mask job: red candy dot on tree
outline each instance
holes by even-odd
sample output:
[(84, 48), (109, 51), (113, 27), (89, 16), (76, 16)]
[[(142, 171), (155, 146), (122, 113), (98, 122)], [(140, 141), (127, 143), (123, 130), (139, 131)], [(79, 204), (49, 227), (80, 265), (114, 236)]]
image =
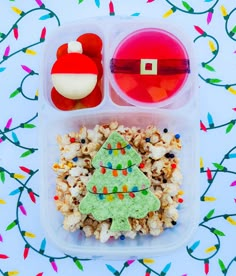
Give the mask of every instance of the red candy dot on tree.
[(74, 108), (77, 102), (77, 100), (75, 100), (69, 99), (65, 97), (58, 93), (56, 89), (53, 87), (51, 91), (51, 97), (52, 101), (54, 104), (58, 109), (66, 111), (71, 110)]
[(81, 99), (80, 98), (80, 103), (84, 105), (84, 107), (94, 107), (98, 105), (99, 105), (102, 100), (102, 96), (101, 89), (100, 90), (99, 86), (96, 86), (92, 92), (87, 96)]
[(57, 59), (62, 56), (68, 53), (68, 44), (66, 43), (64, 44), (63, 44), (58, 48), (57, 53), (56, 52)]
[(83, 52), (83, 54), (90, 56), (99, 56), (101, 52), (102, 48), (102, 42), (101, 38), (97, 35), (93, 33), (85, 33), (78, 37), (77, 40), (78, 41), (82, 44)]

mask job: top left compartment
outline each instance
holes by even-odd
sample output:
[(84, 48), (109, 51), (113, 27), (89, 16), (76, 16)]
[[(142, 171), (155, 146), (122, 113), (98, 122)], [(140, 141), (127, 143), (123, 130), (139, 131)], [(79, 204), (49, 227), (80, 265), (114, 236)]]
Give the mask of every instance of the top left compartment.
[[(87, 23), (81, 24), (78, 30), (78, 24), (69, 24), (71, 25), (61, 27), (55, 31), (45, 45), (44, 55), (42, 59), (41, 74), (41, 88), (42, 94), (41, 101), (43, 110), (47, 111), (66, 112), (72, 112), (76, 110), (83, 110), (89, 108), (99, 107), (105, 98), (104, 79), (104, 46), (105, 34), (98, 24), (85, 22)], [(85, 86), (81, 88), (79, 92), (83, 94), (81, 100), (77, 91), (77, 96), (73, 96), (73, 82), (75, 87), (78, 87), (78, 82)], [(63, 93), (58, 93), (57, 89), (58, 85), (62, 85)], [(76, 60), (82, 60), (83, 62), (78, 67)], [(89, 91), (88, 95), (85, 94)], [(83, 92), (85, 87), (85, 93)]]

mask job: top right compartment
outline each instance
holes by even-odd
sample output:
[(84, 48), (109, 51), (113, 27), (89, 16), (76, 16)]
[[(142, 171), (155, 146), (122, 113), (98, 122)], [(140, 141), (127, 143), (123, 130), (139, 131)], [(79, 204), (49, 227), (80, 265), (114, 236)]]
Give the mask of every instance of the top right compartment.
[(144, 22), (137, 20), (135, 26), (134, 23), (128, 20), (121, 25), (117, 24), (115, 32), (110, 34), (108, 61), (107, 68), (109, 68), (108, 72), (110, 97), (115, 104), (120, 105), (131, 105), (139, 107), (175, 108), (181, 107), (190, 102), (194, 96), (195, 82), (196, 77), (195, 62), (193, 53), (192, 44), (181, 31), (167, 26), (160, 26), (151, 22)]

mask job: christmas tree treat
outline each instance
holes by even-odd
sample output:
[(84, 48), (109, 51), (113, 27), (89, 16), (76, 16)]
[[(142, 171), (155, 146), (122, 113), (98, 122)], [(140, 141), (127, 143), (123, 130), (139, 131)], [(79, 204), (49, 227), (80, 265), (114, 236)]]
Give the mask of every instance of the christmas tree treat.
[(138, 167), (142, 160), (140, 156), (121, 135), (114, 131), (111, 134), (92, 160), (92, 164), (95, 170), (87, 185), (87, 193), (80, 203), (79, 208), (80, 212), (84, 214), (92, 214), (95, 219), (99, 221), (108, 219), (112, 219), (112, 223), (110, 229), (112, 231), (131, 231), (131, 226), (129, 222), (129, 218), (134, 218), (138, 219), (143, 218), (151, 211), (157, 211), (160, 207), (160, 200), (151, 192), (149, 179), (144, 174)]

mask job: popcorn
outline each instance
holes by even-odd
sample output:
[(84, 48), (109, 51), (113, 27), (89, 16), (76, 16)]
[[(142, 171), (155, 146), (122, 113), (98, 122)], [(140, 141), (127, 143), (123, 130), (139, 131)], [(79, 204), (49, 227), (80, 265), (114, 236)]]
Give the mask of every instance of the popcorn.
[(157, 160), (161, 158), (166, 154), (167, 150), (165, 147), (159, 146), (161, 147), (157, 147), (155, 146), (151, 145), (149, 146), (149, 150), (150, 152), (149, 157), (155, 160)]
[(72, 232), (76, 231), (79, 227), (79, 226), (81, 219), (81, 215), (79, 211), (72, 213), (65, 217), (63, 225), (65, 230), (67, 230), (71, 232)]
[[(133, 239), (138, 235), (149, 235), (158, 236), (167, 228), (172, 228), (177, 222), (179, 216), (177, 206), (183, 202), (181, 197), (183, 193), (181, 186), (183, 178), (176, 153), (181, 149), (181, 140), (166, 129), (160, 132), (154, 125), (147, 126), (145, 130), (138, 127), (128, 127), (120, 124), (116, 121), (112, 121), (108, 124), (95, 125), (93, 129), (82, 126), (79, 130), (63, 135), (58, 135), (57, 140), (60, 152), (60, 157), (58, 162), (53, 164), (52, 168), (56, 174), (56, 187), (55, 204), (58, 211), (62, 213), (64, 217), (63, 226), (65, 230), (72, 232), (81, 229), (87, 238), (94, 236), (103, 243), (107, 242), (110, 238), (117, 239), (120, 237)], [(149, 179), (151, 184), (150, 188), (156, 197), (160, 200), (161, 204), (160, 210), (153, 212), (149, 212), (146, 217), (138, 219), (130, 218), (131, 230), (126, 232), (110, 232), (111, 220), (100, 221), (96, 221), (92, 215), (84, 215), (79, 212), (79, 205), (87, 192), (86, 186), (88, 182), (95, 170), (92, 165), (92, 160), (94, 156), (109, 136), (114, 130), (121, 134), (140, 155), (143, 158), (139, 168)]]

